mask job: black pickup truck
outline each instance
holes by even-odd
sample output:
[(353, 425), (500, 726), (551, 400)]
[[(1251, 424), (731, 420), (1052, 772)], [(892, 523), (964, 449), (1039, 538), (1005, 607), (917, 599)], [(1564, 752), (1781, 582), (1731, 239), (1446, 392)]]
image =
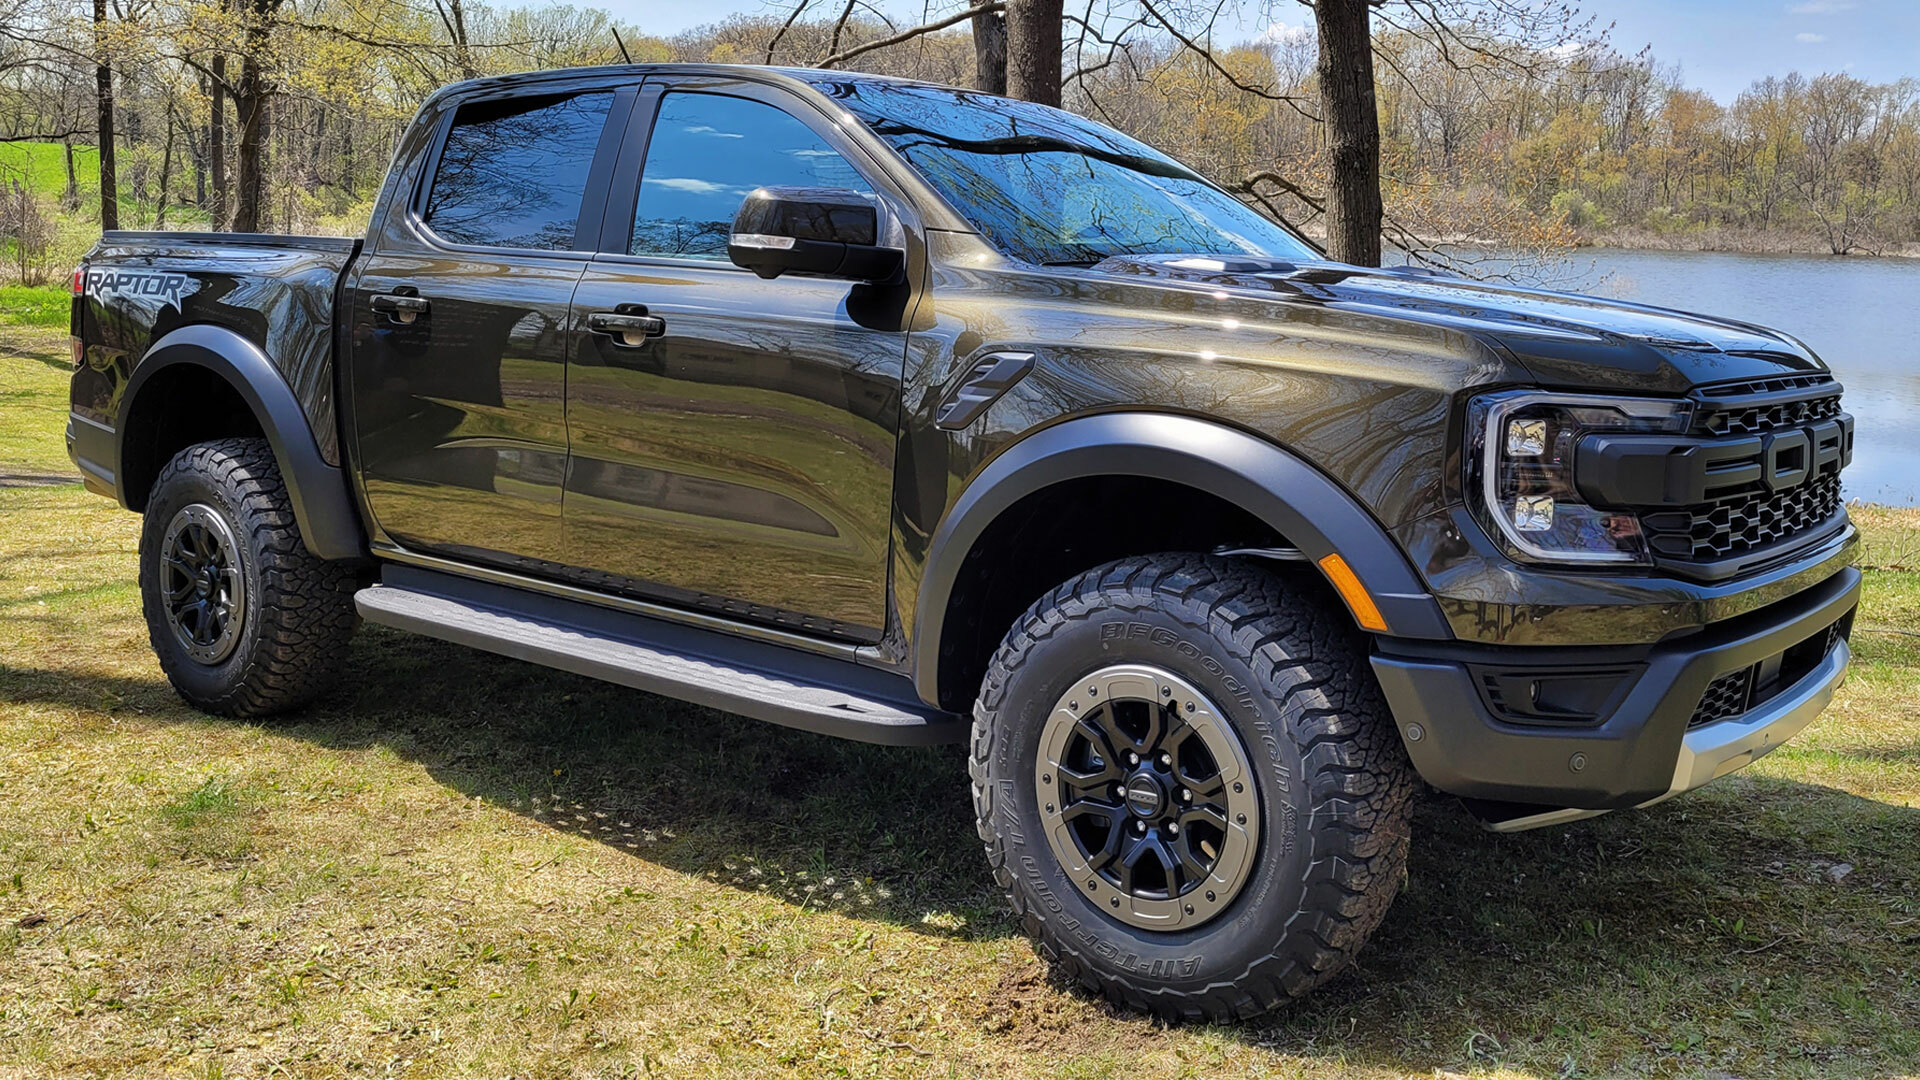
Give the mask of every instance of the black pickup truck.
[(1308, 991), (1353, 958), (1401, 885), (1419, 782), (1461, 797), (1494, 829), (1515, 830), (1655, 803), (1746, 765), (1810, 723), (1842, 682), (1860, 579), (1840, 482), (1854, 435), (1837, 383), (1804, 344), (1770, 329), (1639, 305), (1328, 262), (1314, 246), (1152, 148), (1076, 115), (965, 91), (837, 71), (634, 65), (463, 82), (433, 95), (401, 142), (364, 239), (109, 232), (75, 275), (70, 451), (90, 487), (145, 515), (138, 566), (153, 646), (177, 691), (210, 713), (256, 717), (303, 705), (337, 681), (359, 618), (820, 733), (893, 744), (968, 742), (978, 824), (993, 871), (1049, 959), (1112, 999), (1170, 1017), (1248, 1016)]

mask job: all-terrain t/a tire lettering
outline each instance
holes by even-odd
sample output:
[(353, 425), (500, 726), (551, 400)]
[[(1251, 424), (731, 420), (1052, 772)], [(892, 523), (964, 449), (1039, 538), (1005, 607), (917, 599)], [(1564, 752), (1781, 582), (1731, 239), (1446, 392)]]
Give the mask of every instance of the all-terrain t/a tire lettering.
[[(1253, 1015), (1306, 992), (1348, 964), (1384, 915), (1403, 877), (1416, 779), (1368, 669), (1365, 645), (1341, 616), (1302, 583), (1228, 559), (1180, 553), (1127, 559), (1091, 570), (1058, 587), (1026, 612), (997, 651), (975, 708), (971, 766), (978, 824), (993, 869), (1028, 933), (1069, 976), (1119, 1003), (1174, 1019), (1226, 1019)], [(1061, 694), (1095, 672), (1129, 663), (1163, 670), (1205, 695), (1246, 748), (1259, 798), (1259, 846), (1248, 881), (1218, 915), (1160, 932), (1113, 916), (1122, 899), (1111, 884), (1069, 879), (1045, 837), (1043, 793), (1034, 776), (1041, 731)], [(1129, 826), (1145, 834), (1146, 819)]]
[[(265, 439), (233, 438), (187, 447), (167, 464), (154, 483), (142, 530), (139, 566), (144, 611), (154, 649), (169, 680), (182, 697), (201, 710), (234, 717), (260, 717), (303, 706), (325, 690), (343, 664), (354, 623), (352, 565), (315, 558), (303, 543), (274, 455)], [(206, 622), (198, 611), (183, 617), (178, 608), (194, 609), (193, 589), (199, 573), (206, 574), (200, 594), (227, 592), (234, 627)]]

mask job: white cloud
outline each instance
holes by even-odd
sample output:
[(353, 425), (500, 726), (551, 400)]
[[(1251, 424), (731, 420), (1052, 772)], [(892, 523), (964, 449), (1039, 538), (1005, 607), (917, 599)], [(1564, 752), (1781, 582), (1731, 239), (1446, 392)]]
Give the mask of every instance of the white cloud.
[(1314, 40), (1316, 36), (1314, 29), (1305, 25), (1296, 25), (1281, 21), (1276, 21), (1268, 26), (1259, 37), (1262, 44), (1275, 45), (1288, 45), (1305, 43)]
[(1796, 40), (1802, 43), (1806, 43), (1810, 44), (1824, 42), (1826, 38), (1825, 34), (1803, 32), (1796, 35)]
[(746, 137), (739, 133), (723, 132), (709, 125), (691, 125), (682, 129), (688, 134), (701, 134), (724, 138), (738, 139)]
[(701, 194), (716, 194), (739, 190), (710, 181), (694, 178), (661, 178), (648, 180), (649, 184), (673, 190)]
[(1789, 13), (1799, 15), (1820, 15), (1837, 14), (1857, 7), (1854, 0), (1808, 0), (1804, 2), (1791, 5), (1788, 9)]

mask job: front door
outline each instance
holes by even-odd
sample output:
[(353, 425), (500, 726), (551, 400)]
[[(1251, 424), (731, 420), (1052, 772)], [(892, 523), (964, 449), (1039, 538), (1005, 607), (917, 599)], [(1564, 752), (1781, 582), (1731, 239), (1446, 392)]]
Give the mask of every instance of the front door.
[[(630, 228), (588, 268), (575, 295), (567, 409), (572, 451), (566, 494), (567, 560), (597, 584), (741, 617), (846, 638), (875, 641), (884, 628), (893, 464), (905, 344), (904, 291), (792, 274), (768, 282), (728, 262), (728, 227), (745, 194), (759, 186), (789, 185), (873, 189), (806, 104), (738, 80), (718, 80), (642, 96), (628, 144), (645, 143)], [(648, 334), (611, 329), (607, 315), (646, 315)], [(610, 226), (621, 203), (618, 174), (607, 211)]]
[(600, 229), (576, 250), (576, 233), (584, 201), (596, 204), (610, 171), (634, 91), (590, 90), (462, 102), (436, 141), (442, 147), (412, 214), (395, 214), (376, 249), (362, 258), (350, 297), (353, 332), (349, 385), (366, 499), (381, 534), (405, 547), (540, 570), (563, 559), (561, 505), (567, 445), (564, 395), (569, 304)]

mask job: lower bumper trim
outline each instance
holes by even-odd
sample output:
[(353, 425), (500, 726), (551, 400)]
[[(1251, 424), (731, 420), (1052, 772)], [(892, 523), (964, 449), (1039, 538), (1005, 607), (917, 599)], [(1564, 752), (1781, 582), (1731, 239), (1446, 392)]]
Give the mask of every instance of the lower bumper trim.
[[(1436, 789), (1471, 800), (1478, 815), (1503, 831), (1514, 831), (1611, 810), (1649, 805), (1743, 767), (1801, 731), (1829, 704), (1851, 658), (1845, 636), (1859, 599), (1861, 575), (1847, 567), (1820, 584), (1743, 618), (1630, 655), (1604, 650), (1497, 648), (1411, 651), (1399, 643), (1378, 645), (1371, 661), (1416, 769)], [(1695, 722), (1704, 693), (1721, 675), (1752, 667), (1756, 687), (1736, 715)], [(1572, 694), (1590, 682), (1600, 690)]]
[(1743, 715), (1693, 729), (1684, 737), (1669, 791), (1641, 805), (1649, 806), (1741, 769), (1793, 738), (1819, 716), (1844, 682), (1851, 654), (1848, 642), (1842, 638), (1816, 668), (1801, 679), (1796, 686)]

